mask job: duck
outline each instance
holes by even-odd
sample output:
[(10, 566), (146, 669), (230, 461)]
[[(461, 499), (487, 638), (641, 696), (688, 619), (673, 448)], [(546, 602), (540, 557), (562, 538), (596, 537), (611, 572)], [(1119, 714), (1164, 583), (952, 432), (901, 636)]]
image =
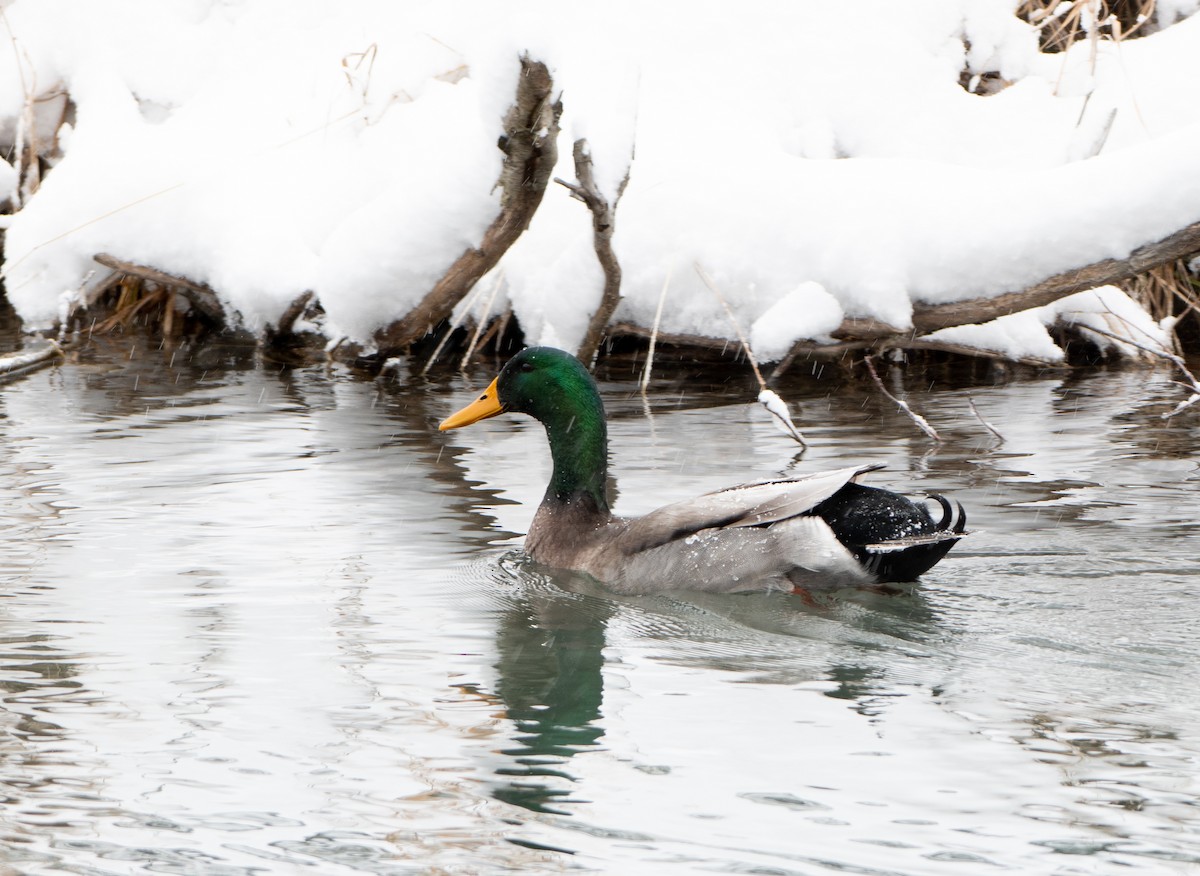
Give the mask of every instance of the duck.
[(608, 441), (605, 408), (594, 379), (576, 357), (560, 349), (535, 345), (511, 357), (481, 395), (439, 423), (439, 431), (455, 430), (504, 413), (525, 414), (543, 423), (553, 463), (551, 478), (527, 533), (524, 550), (538, 565), (587, 574), (618, 594), (643, 595), (677, 590), (715, 592), (782, 590), (809, 595), (815, 590), (910, 583), (938, 563), (966, 533), (966, 515), (962, 505), (933, 494), (942, 514), (936, 523), (927, 506), (894, 492), (857, 483), (860, 477), (885, 466), (875, 462), (812, 474), (744, 483), (669, 504), (638, 518), (614, 516), (607, 497)]

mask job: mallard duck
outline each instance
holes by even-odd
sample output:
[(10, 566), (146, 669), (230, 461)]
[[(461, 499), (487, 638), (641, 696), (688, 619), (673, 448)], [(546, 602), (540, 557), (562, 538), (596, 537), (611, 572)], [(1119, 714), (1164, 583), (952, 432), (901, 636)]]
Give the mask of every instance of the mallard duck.
[(964, 534), (965, 516), (961, 505), (936, 496), (943, 518), (935, 524), (927, 508), (893, 492), (857, 484), (858, 477), (884, 466), (868, 464), (803, 476), (738, 485), (667, 505), (633, 520), (612, 515), (607, 498), (607, 431), (604, 407), (593, 378), (573, 355), (553, 348), (533, 346), (514, 356), (478, 398), (440, 423), (439, 430), (455, 429), (507, 412), (530, 414), (545, 426), (553, 462), (552, 477), (526, 537), (525, 551), (540, 564), (589, 574), (614, 591), (628, 594), (680, 590), (719, 592), (780, 589), (804, 592), (816, 588), (912, 581), (936, 564)]

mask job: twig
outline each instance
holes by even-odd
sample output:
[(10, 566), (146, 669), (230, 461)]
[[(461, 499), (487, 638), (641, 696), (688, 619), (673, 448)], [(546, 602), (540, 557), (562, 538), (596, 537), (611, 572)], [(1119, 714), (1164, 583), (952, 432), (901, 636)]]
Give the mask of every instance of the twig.
[[(261, 342), (265, 350), (283, 354), (299, 342), (294, 329), (296, 322), (306, 313), (310, 305), (316, 298), (315, 291), (308, 290), (295, 297), (280, 316), (276, 325), (266, 324), (262, 333)], [(170, 336), (169, 328), (173, 326), (173, 320), (164, 320), (164, 334)], [(168, 308), (167, 312), (169, 316), (172, 311)]]
[(906, 350), (923, 350), (949, 352), (958, 355), (1043, 368), (1061, 366), (1062, 363), (1044, 357), (1019, 355), (1015, 356), (1002, 353), (998, 351), (924, 337), (919, 337), (902, 346)]
[(807, 446), (805, 439), (793, 423), (786, 403), (774, 392), (768, 388), (749, 343), (736, 318), (714, 281), (697, 261), (693, 267), (706, 286), (714, 293), (724, 310), (741, 344), (760, 386), (758, 400), (774, 418), (779, 428), (803, 446)]
[(913, 411), (906, 401), (900, 399), (890, 393), (886, 388), (875, 370), (872, 356), (865, 356), (864, 361), (872, 378), (881, 392), (898, 406), (924, 433), (935, 441), (940, 443), (942, 440), (937, 432), (924, 417)]
[(280, 318), (276, 333), (282, 335), (289, 335), (293, 333), (295, 323), (303, 314), (315, 296), (315, 292), (309, 290), (296, 297), (283, 313)]
[(972, 412), (982, 425), (990, 432), (998, 438), (1002, 444), (1005, 440), (1004, 436), (988, 421), (984, 419), (978, 410), (972, 398), (968, 395), (968, 403)]
[(657, 305), (653, 325), (650, 336), (645, 367), (643, 373), (640, 385), (642, 393), (646, 393), (651, 374), (658, 332), (663, 308), (673, 271), (674, 265), (673, 261), (669, 264)]

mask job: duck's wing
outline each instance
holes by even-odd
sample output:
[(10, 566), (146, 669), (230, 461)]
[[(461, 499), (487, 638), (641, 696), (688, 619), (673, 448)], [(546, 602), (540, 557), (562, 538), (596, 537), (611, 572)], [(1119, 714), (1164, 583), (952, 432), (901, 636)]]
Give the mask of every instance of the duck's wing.
[(756, 526), (768, 524), (803, 514), (864, 473), (885, 467), (880, 462), (795, 478), (754, 482), (726, 488), (659, 508), (640, 518), (630, 520), (616, 538), (616, 544), (627, 556), (656, 547), (706, 529)]

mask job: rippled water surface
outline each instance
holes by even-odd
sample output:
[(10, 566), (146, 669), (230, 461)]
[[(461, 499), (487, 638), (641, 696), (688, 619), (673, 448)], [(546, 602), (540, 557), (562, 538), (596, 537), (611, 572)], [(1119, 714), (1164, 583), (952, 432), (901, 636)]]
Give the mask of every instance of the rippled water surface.
[[(1033, 874), (1191, 873), (1200, 862), (1200, 450), (1200, 411), (1165, 422), (1158, 416), (1179, 397), (1170, 374), (1138, 370), (1049, 375), (965, 390), (904, 378), (910, 398), (948, 439), (935, 446), (868, 387), (798, 378), (783, 385), (813, 446), (802, 457), (767, 421), (740, 366), (696, 376), (668, 370), (644, 399), (616, 367), (601, 386), (610, 409), (619, 510), (630, 513), (740, 480), (876, 460), (889, 464), (870, 483), (961, 499), (976, 530), (908, 596), (841, 593), (810, 604), (792, 595), (611, 597), (587, 583), (529, 567), (517, 549), (550, 470), (540, 426), (511, 416), (441, 435), (435, 423), (491, 379), (490, 365), (470, 375), (367, 381), (324, 369), (281, 370), (246, 351), (213, 348), (139, 353), (112, 346), (0, 388), (0, 489), (8, 523), (0, 534), (0, 783), (0, 874), (496, 873)], [(1005, 438), (984, 431), (968, 400)]]

